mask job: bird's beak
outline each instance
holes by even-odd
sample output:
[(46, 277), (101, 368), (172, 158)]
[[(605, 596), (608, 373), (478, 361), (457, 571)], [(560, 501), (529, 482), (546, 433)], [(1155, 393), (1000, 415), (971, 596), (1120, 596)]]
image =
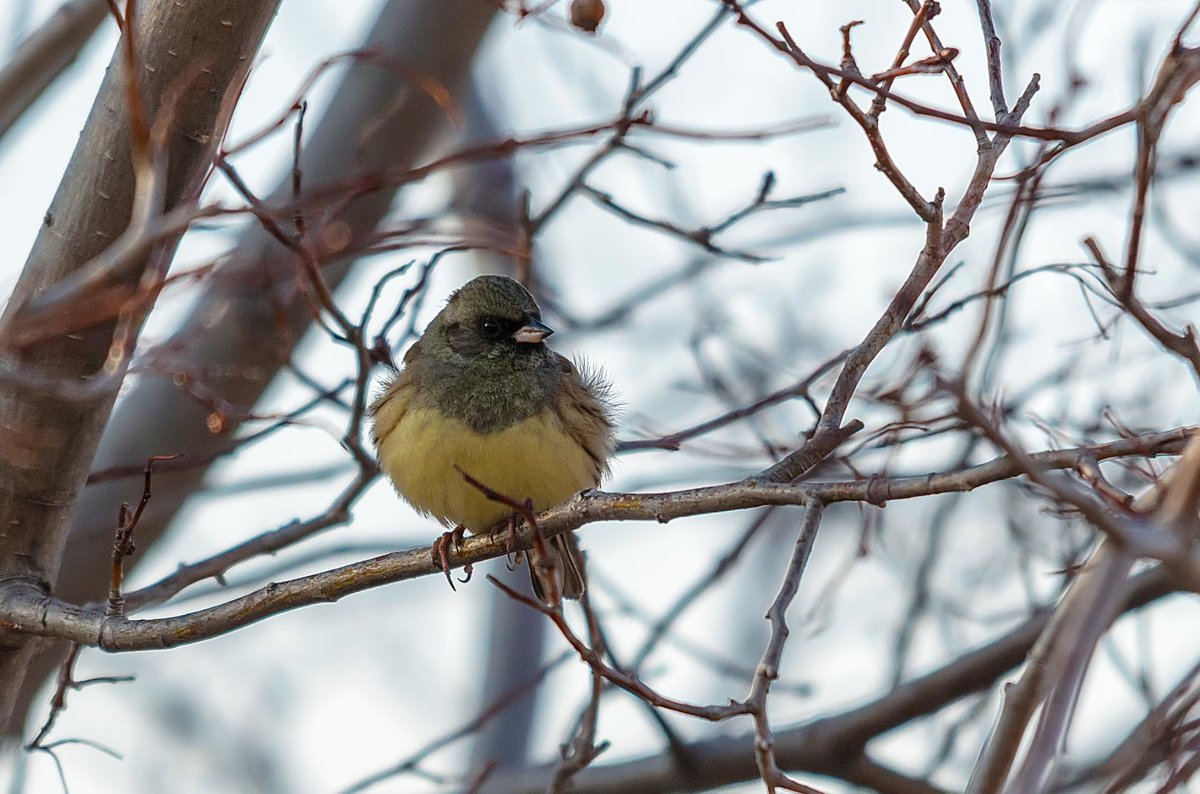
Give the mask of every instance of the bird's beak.
[(553, 330), (541, 322), (530, 318), (523, 326), (513, 333), (511, 338), (517, 343), (526, 344), (534, 344), (542, 342), (545, 338), (552, 334)]

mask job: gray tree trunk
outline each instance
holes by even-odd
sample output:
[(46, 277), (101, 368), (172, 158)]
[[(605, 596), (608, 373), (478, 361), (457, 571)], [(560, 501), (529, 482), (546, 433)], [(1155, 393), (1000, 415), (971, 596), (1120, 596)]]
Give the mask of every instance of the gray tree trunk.
[[(167, 146), (166, 209), (195, 197), (210, 166), (227, 114), (219, 112), (232, 103), (277, 8), (278, 0), (209, 0), (189, 2), (157, 0), (137, 4), (136, 57), (146, 109), (161, 109), (172, 92), (184, 88)], [(115, 386), (82, 399), (57, 390), (35, 387), (11, 376), (0, 378), (0, 423), (7, 437), (0, 453), (0, 578), (27, 578), (49, 589), (55, 580), (76, 502), (116, 396)], [(134, 184), (122, 48), (118, 46), (78, 144), (6, 310), (0, 327), (6, 327), (26, 300), (68, 276), (102, 252), (130, 223)], [(115, 323), (110, 321), (18, 351), (5, 339), (3, 367), (72, 385), (102, 369), (112, 342)], [(0, 719), (8, 720), (34, 647), (23, 634), (0, 633)], [(170, 241), (125, 276), (134, 285), (154, 257), (171, 257), (175, 241)], [(116, 512), (105, 518), (113, 528)]]
[[(249, 225), (240, 240), (230, 266), (210, 282), (206, 294), (167, 344), (180, 369), (213, 375), (204, 384), (228, 404), (251, 410), (311, 323), (309, 309), (295, 289), (290, 254), (257, 224)], [(305, 190), (345, 180), (349, 176), (414, 162), (443, 128), (444, 112), (423, 92), (394, 72), (368, 62), (349, 66), (326, 111), (308, 135), (302, 158)], [(231, 416), (223, 434), (211, 434), (206, 423), (209, 409), (177, 388), (169, 372), (145, 374), (122, 400), (100, 442), (93, 469), (143, 465), (150, 455), (184, 452), (192, 460), (210, 461), (228, 449), (240, 423)], [(364, 46), (448, 87), (454, 93), (464, 83), (475, 51), (497, 8), (480, 0), (392, 0), (384, 6)], [(107, 567), (96, 562), (112, 540), (112, 519), (121, 501), (136, 497), (140, 487), (136, 480), (120, 479), (90, 485), (83, 493), (63, 560), (58, 596), (74, 602), (94, 601), (105, 595)], [(207, 464), (155, 475), (154, 495), (138, 527), (138, 548), (143, 551), (159, 538), (187, 499), (198, 491), (209, 469)], [(356, 242), (375, 230), (394, 200), (395, 191), (384, 189), (348, 201), (338, 213)], [(62, 649), (50, 647), (36, 661), (7, 732), (19, 733), (36, 690), (61, 657)], [(322, 272), (332, 287), (343, 280), (353, 262), (346, 260), (325, 265)], [(274, 192), (273, 199), (287, 201), (291, 193), (290, 175)]]

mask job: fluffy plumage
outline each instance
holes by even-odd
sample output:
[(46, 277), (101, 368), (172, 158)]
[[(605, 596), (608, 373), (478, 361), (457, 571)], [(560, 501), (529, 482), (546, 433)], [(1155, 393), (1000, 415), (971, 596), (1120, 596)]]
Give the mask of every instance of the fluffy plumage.
[[(541, 323), (541, 311), (532, 297), (519, 283), (501, 276), (480, 276), (458, 290), (404, 357), (404, 367), (371, 406), (379, 462), (400, 495), (418, 510), (449, 526), (461, 526), (473, 532), (487, 531), (511, 516), (511, 508), (489, 500), (455, 471), (455, 465), (489, 487), (516, 500), (531, 499), (538, 510), (559, 504), (582, 490), (598, 486), (606, 474), (613, 447), (613, 427), (606, 383), (595, 373), (580, 370), (541, 341), (552, 332)], [(561, 594), (577, 598), (583, 591), (582, 559), (569, 533), (553, 539)], [(543, 598), (545, 589), (531, 566), (535, 591)]]

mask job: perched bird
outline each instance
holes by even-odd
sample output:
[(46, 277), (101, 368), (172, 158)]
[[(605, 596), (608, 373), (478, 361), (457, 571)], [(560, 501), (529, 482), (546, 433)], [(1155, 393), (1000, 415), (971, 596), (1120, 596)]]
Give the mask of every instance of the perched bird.
[[(371, 405), (374, 438), (381, 468), (411, 506), (452, 528), (434, 548), (435, 561), (450, 576), (444, 548), (453, 539), (461, 543), (463, 529), (477, 533), (498, 528), (513, 517), (513, 507), (492, 500), (463, 477), (464, 472), (487, 487), (520, 503), (530, 498), (538, 511), (562, 503), (581, 491), (600, 485), (613, 450), (613, 423), (607, 383), (596, 373), (579, 369), (543, 342), (553, 331), (542, 322), (538, 303), (516, 280), (494, 275), (477, 277), (456, 291), (404, 357), (404, 366)], [(571, 533), (555, 536), (549, 543), (561, 597), (578, 598), (584, 591), (583, 561)], [(549, 589), (531, 562), (530, 567), (535, 594), (546, 601)]]

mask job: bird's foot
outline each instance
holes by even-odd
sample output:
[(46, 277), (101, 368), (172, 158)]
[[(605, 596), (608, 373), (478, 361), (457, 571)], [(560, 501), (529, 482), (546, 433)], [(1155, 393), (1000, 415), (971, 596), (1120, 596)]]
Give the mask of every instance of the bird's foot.
[[(456, 550), (460, 550), (464, 540), (465, 526), (459, 525), (452, 530), (445, 532), (434, 542), (431, 549), (433, 564), (440, 567), (452, 589), (456, 590), (451, 572), (449, 557), (451, 545)], [(471, 577), (471, 566), (467, 565), (466, 570), (466, 578), (460, 581), (466, 583)]]
[(519, 562), (519, 558), (516, 554), (519, 536), (517, 530), (520, 520), (518, 515), (514, 514), (492, 526), (490, 532), (493, 536), (502, 532), (506, 533), (505, 545), (506, 553), (506, 565), (509, 571), (515, 570)]

